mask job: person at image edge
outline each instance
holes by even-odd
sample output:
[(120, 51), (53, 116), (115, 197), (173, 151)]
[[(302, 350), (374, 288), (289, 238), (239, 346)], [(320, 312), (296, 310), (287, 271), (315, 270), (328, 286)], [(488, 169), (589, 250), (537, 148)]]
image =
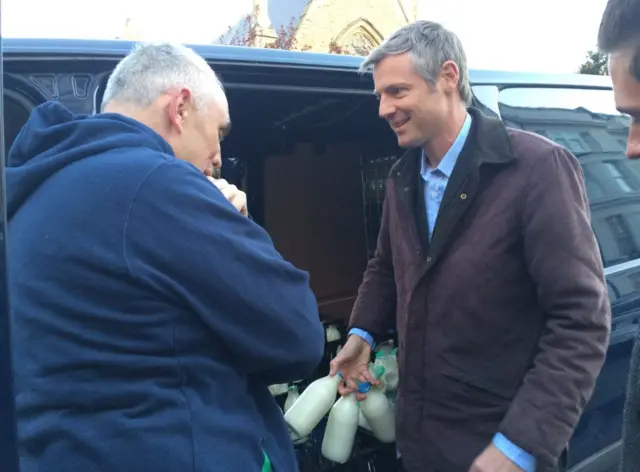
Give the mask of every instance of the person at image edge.
[(603, 365), (610, 332), (610, 307), (600, 254), (590, 224), (589, 208), (580, 164), (568, 150), (543, 137), (510, 127), (470, 106), (471, 95), (465, 53), (457, 36), (436, 23), (420, 20), (396, 31), (366, 58), (361, 69), (372, 69), (380, 116), (388, 122), (406, 153), (392, 168), (388, 177), (377, 249), (366, 270), (350, 320), (350, 337), (330, 367), (332, 374), (340, 371), (347, 380), (340, 393), (353, 392), (354, 378), (372, 380), (366, 366), (376, 337), (397, 327), (400, 383), (397, 406), (397, 445), (403, 468), (409, 472), (546, 472), (562, 469), (564, 452)]
[(297, 381), (313, 371), (324, 353), (324, 332), (307, 274), (282, 259), (265, 230), (247, 218), (246, 195), (227, 182), (208, 179), (221, 164), (220, 141), (230, 126), (229, 107), (222, 85), (206, 61), (189, 48), (168, 44), (141, 44), (118, 64), (108, 81), (99, 115), (77, 116), (56, 101), (37, 106), (9, 152), (7, 169), (10, 285), (15, 390), (21, 472), (185, 472), (298, 471), (298, 464), (282, 412), (268, 390), (269, 384)]
[[(640, 0), (609, 0), (602, 18), (598, 35), (598, 46), (601, 51), (609, 54), (609, 68), (612, 81), (616, 108), (622, 113), (629, 115), (631, 120), (627, 148), (627, 156), (631, 159), (640, 158)], [(640, 472), (640, 330), (635, 341), (629, 371), (629, 379), (627, 387), (627, 398), (624, 411), (621, 465), (620, 472)]]

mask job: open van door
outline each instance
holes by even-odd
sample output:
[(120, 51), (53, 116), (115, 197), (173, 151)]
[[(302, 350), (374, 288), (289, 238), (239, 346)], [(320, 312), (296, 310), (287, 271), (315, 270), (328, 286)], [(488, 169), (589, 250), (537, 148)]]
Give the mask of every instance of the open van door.
[[(4, 111), (2, 26), (0, 21), (0, 465), (3, 472), (19, 472), (17, 441), (14, 403), (10, 337), (10, 314), (8, 290), (7, 251), (7, 222), (6, 199), (5, 162)], [(0, 4), (0, 20), (2, 19)]]

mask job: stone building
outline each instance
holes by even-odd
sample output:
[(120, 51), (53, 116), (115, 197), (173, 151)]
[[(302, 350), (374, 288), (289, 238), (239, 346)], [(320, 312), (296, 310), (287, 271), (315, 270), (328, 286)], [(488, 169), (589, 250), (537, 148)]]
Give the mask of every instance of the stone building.
[(253, 12), (246, 12), (252, 17), (249, 23), (246, 16), (241, 19), (216, 41), (224, 44), (235, 43), (245, 36), (251, 21), (256, 35), (254, 46), (262, 46), (274, 42), (280, 29), (290, 30), (295, 36), (296, 49), (304, 49), (317, 52), (327, 52), (331, 50), (330, 43), (338, 46), (343, 52), (354, 55), (364, 55), (375, 46), (379, 45), (382, 39), (400, 27), (417, 19), (419, 0), (253, 0)]

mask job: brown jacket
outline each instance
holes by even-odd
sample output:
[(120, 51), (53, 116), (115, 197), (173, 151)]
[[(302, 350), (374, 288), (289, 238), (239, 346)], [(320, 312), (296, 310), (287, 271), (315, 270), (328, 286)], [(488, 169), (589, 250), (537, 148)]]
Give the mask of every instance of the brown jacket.
[(488, 445), (497, 431), (537, 458), (539, 471), (551, 470), (568, 443), (583, 408), (591, 394), (605, 357), (610, 330), (610, 308), (600, 255), (590, 224), (589, 208), (580, 164), (567, 150), (540, 136), (510, 128), (472, 108), (473, 125), (445, 192), (432, 240), (429, 245), (419, 169), (420, 151), (409, 151), (393, 167), (388, 178), (376, 254), (369, 263), (349, 324), (376, 334), (385, 332), (395, 320), (399, 341), (400, 382), (397, 417), (398, 446), (408, 472), (467, 472), (473, 459)]

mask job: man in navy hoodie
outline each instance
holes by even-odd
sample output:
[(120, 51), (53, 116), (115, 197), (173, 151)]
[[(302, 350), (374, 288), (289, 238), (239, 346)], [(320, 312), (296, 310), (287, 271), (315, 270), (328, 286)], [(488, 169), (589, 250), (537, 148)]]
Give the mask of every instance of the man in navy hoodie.
[(7, 171), (14, 369), (22, 472), (260, 472), (267, 456), (276, 472), (298, 471), (283, 415), (268, 391), (269, 384), (293, 381), (309, 374), (322, 358), (324, 335), (308, 276), (282, 259), (265, 231), (245, 217), (244, 195), (230, 186), (220, 190), (205, 177), (220, 165), (220, 140), (229, 126), (228, 104), (220, 83), (205, 61), (188, 48), (166, 44), (140, 46), (118, 64), (107, 85), (100, 115), (78, 117), (54, 101), (37, 107), (10, 151)]

